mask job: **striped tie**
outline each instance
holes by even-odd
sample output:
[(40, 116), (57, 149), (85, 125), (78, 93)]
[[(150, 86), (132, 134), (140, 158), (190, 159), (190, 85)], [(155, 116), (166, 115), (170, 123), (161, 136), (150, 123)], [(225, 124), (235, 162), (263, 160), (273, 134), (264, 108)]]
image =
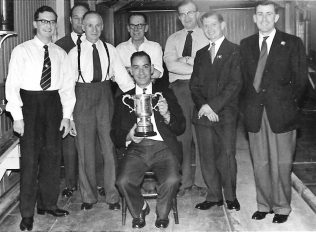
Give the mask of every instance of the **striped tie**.
[(49, 56), (48, 47), (49, 46), (45, 45), (43, 46), (45, 50), (44, 57), (44, 61), (43, 66), (41, 79), (40, 84), (42, 89), (44, 90), (48, 89), (51, 85), (51, 62)]

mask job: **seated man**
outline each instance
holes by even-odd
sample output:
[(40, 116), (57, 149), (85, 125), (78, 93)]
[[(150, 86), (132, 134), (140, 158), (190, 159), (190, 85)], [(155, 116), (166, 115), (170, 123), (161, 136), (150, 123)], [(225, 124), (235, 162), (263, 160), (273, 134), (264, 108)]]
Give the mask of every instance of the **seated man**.
[[(155, 226), (159, 228), (166, 228), (169, 223), (168, 215), (170, 211), (172, 199), (175, 197), (178, 190), (180, 178), (179, 173), (179, 161), (182, 155), (181, 151), (181, 147), (176, 138), (176, 136), (184, 132), (185, 128), (185, 118), (173, 92), (169, 88), (159, 89), (153, 85), (150, 78), (153, 71), (153, 67), (149, 55), (142, 51), (133, 53), (131, 57), (131, 72), (136, 84), (135, 88), (126, 93), (131, 95), (144, 93), (149, 94), (161, 92), (163, 97), (153, 99), (153, 105), (158, 104), (158, 111), (154, 111), (151, 120), (154, 130), (158, 134), (151, 137), (138, 137), (134, 136), (137, 119), (135, 112), (130, 112), (130, 109), (122, 103), (122, 96), (116, 99), (115, 109), (112, 124), (111, 136), (114, 143), (118, 148), (125, 147), (127, 143), (130, 143), (127, 148), (123, 159), (119, 164), (118, 176), (116, 183), (121, 193), (126, 199), (127, 205), (133, 217), (132, 228), (141, 228), (145, 226), (145, 217), (150, 211), (148, 204), (143, 198), (141, 194), (141, 185), (146, 171), (151, 170), (155, 172), (158, 181), (157, 192), (158, 193), (156, 210), (157, 218)], [(129, 105), (133, 106), (133, 99), (125, 100)]]

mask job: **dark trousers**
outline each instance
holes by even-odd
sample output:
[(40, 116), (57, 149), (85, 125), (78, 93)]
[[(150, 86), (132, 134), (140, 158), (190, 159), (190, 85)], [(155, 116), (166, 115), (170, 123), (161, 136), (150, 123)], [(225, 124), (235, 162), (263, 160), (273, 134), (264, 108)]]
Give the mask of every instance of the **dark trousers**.
[(225, 199), (232, 201), (236, 198), (236, 182), (237, 166), (235, 157), (236, 151), (236, 123), (229, 123), (221, 125), (217, 125), (212, 127), (207, 127), (199, 125), (196, 126), (197, 136), (200, 152), (202, 173), (208, 189), (207, 193), (206, 200), (215, 202), (223, 199), (222, 192), (223, 187)]
[(281, 214), (288, 215), (291, 211), (290, 203), (291, 201), (291, 177), (292, 165), (296, 144), (296, 130), (277, 134), (272, 132), (267, 115), (265, 110), (264, 110), (262, 119), (261, 128), (258, 133), (249, 133), (250, 150), (251, 152), (253, 163), (257, 197), (258, 210), (262, 212), (268, 212), (272, 210), (277, 214)]
[(61, 143), (62, 135), (59, 129), (62, 118), (62, 107), (58, 91), (31, 91), (21, 90), (20, 93), (23, 104), (22, 108), (24, 120), (24, 135), (20, 138), (21, 152), (20, 168), (21, 172), (20, 189), (20, 209), (22, 217), (32, 217), (34, 214), (34, 209), (37, 201), (37, 208), (46, 209), (53, 209), (57, 207), (57, 203), (59, 191), (60, 175)]
[[(205, 185), (201, 172), (200, 162), (198, 153), (198, 148), (196, 140), (195, 128), (192, 122), (193, 111), (194, 109), (194, 104), (191, 96), (191, 92), (189, 88), (189, 80), (178, 80), (170, 84), (170, 88), (173, 90), (182, 109), (186, 120), (186, 127), (185, 131), (182, 135), (178, 136), (178, 140), (182, 143), (183, 149), (182, 172), (181, 189), (191, 187), (192, 185), (196, 185), (200, 187), (205, 187)], [(195, 172), (192, 176), (192, 157), (195, 153), (195, 163), (196, 165)], [(193, 152), (192, 145), (193, 141), (195, 144), (194, 150)]]
[(179, 169), (179, 164), (175, 156), (171, 152), (164, 142), (145, 139), (138, 144), (133, 143), (129, 146), (125, 156), (119, 166), (119, 171), (117, 181), (116, 183), (121, 193), (126, 199), (127, 204), (133, 218), (139, 217), (142, 208), (144, 204), (144, 200), (141, 194), (141, 185), (146, 171), (150, 170), (154, 171), (158, 181), (157, 193), (158, 193), (156, 209), (158, 219), (167, 219), (170, 211), (172, 199), (174, 198), (178, 189), (180, 180)]
[(96, 153), (97, 141), (99, 143), (104, 165), (103, 173), (106, 198), (106, 203), (115, 203), (119, 201), (119, 195), (117, 189), (115, 188), (116, 166), (116, 162), (114, 152), (114, 146), (110, 137), (111, 122), (113, 111), (113, 97), (108, 80), (104, 82), (90, 83), (77, 83), (75, 91), (76, 93), (76, 103), (74, 111), (74, 120), (77, 131), (77, 135), (75, 138), (79, 161), (79, 183), (82, 201), (88, 203), (96, 203), (98, 199), (96, 177)]

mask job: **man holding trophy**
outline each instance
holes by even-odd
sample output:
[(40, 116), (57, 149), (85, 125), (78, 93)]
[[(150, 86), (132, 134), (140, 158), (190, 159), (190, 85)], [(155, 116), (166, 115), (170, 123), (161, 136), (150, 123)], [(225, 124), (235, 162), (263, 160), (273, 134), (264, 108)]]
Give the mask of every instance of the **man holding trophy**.
[(156, 210), (157, 218), (155, 225), (159, 228), (166, 228), (169, 223), (168, 215), (170, 211), (172, 199), (176, 195), (179, 185), (180, 177), (179, 173), (180, 161), (182, 154), (181, 147), (176, 137), (185, 131), (185, 118), (173, 92), (167, 88), (162, 89), (152, 84), (150, 77), (153, 69), (149, 55), (142, 51), (133, 53), (131, 60), (131, 73), (137, 86), (120, 97), (116, 98), (115, 109), (112, 124), (111, 136), (114, 143), (118, 148), (127, 147), (124, 157), (119, 165), (118, 175), (116, 183), (121, 193), (126, 199), (127, 205), (133, 217), (132, 228), (141, 228), (145, 226), (145, 217), (150, 211), (148, 204), (143, 198), (141, 194), (141, 185), (145, 172), (151, 170), (155, 172), (158, 181), (157, 192), (158, 193)]

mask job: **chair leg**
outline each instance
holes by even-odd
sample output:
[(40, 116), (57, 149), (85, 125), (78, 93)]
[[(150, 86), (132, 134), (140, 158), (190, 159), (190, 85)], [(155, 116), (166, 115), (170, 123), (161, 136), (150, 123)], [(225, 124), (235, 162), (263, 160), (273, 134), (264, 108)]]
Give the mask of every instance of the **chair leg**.
[(177, 199), (175, 196), (172, 200), (172, 209), (173, 211), (175, 224), (179, 224), (178, 210), (177, 207)]
[(126, 218), (127, 206), (125, 197), (122, 197), (122, 225), (124, 226), (126, 222)]

